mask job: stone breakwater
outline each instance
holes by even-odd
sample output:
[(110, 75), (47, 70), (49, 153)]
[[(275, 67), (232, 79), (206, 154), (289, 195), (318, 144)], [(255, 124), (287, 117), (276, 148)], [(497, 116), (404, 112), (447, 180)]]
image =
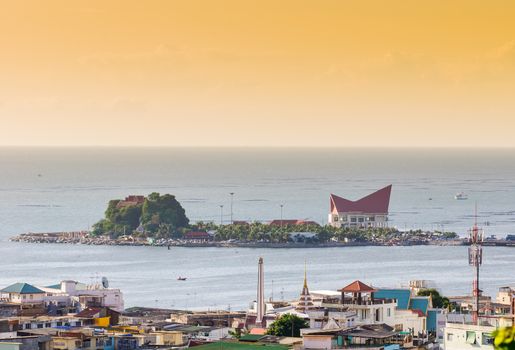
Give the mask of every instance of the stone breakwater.
[[(437, 245), (446, 246), (467, 245), (467, 239), (440, 240), (427, 238), (423, 239), (418, 238), (392, 242), (384, 242), (378, 241), (374, 242), (364, 241), (312, 243), (286, 242), (288, 243), (257, 242), (204, 241), (173, 239), (154, 239), (127, 235), (115, 238), (111, 238), (107, 236), (95, 236), (86, 231), (79, 231), (75, 232), (30, 233), (21, 234), (9, 239), (14, 242), (58, 244), (110, 245), (130, 246), (195, 247), (238, 247), (261, 248), (309, 248), (332, 247), (373, 246), (404, 246), (427, 245)], [(515, 242), (510, 243), (501, 240), (493, 242), (485, 242), (485, 245), (508, 246), (515, 246)]]

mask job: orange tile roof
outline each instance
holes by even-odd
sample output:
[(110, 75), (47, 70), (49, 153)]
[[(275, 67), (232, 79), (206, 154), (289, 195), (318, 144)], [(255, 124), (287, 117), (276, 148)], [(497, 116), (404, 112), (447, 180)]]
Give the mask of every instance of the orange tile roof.
[(253, 328), (250, 330), (250, 334), (255, 335), (265, 335), (267, 330), (264, 328)]
[(339, 290), (339, 291), (351, 293), (375, 292), (376, 290), (369, 286), (358, 280), (357, 280), (343, 288)]

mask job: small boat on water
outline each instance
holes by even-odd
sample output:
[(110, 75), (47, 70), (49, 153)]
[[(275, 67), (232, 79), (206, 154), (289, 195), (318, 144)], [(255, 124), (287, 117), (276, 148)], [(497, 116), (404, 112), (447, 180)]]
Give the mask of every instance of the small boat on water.
[(188, 278), (179, 276), (177, 279), (177, 280), (182, 281), (186, 281), (187, 279)]
[(463, 192), (460, 192), (456, 194), (454, 198), (457, 200), (466, 200), (468, 199), (468, 195)]

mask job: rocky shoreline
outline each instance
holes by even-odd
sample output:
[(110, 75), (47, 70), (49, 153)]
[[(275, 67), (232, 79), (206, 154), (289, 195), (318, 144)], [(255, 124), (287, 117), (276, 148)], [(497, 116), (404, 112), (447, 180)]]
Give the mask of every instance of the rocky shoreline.
[[(106, 236), (91, 236), (88, 232), (83, 231), (79, 232), (32, 233), (21, 234), (11, 238), (10, 241), (28, 243), (67, 244), (99, 245), (112, 246), (143, 246), (174, 247), (231, 247), (254, 248), (323, 248), (340, 247), (373, 246), (415, 246), (424, 245), (453, 246), (468, 245), (467, 239), (433, 240), (428, 239), (424, 240), (418, 239), (392, 242), (372, 242), (362, 241), (340, 242), (314, 243), (296, 243), (292, 242), (284, 243), (258, 242), (196, 241), (192, 241), (165, 239), (158, 240), (139, 238), (135, 238), (131, 236), (124, 236), (119, 238), (113, 239)], [(485, 242), (485, 245), (494, 246), (515, 246), (515, 242), (499, 241), (492, 242)]]

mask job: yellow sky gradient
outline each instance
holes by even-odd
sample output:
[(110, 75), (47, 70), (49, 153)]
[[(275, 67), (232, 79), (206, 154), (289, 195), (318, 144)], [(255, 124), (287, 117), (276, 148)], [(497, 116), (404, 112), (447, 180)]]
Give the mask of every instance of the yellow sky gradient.
[(156, 0), (138, 1), (88, 0), (23, 0), (0, 2), (0, 145), (206, 146), (470, 146), (515, 147), (515, 1), (439, 0), (325, 0), (314, 1), (266, 0)]

